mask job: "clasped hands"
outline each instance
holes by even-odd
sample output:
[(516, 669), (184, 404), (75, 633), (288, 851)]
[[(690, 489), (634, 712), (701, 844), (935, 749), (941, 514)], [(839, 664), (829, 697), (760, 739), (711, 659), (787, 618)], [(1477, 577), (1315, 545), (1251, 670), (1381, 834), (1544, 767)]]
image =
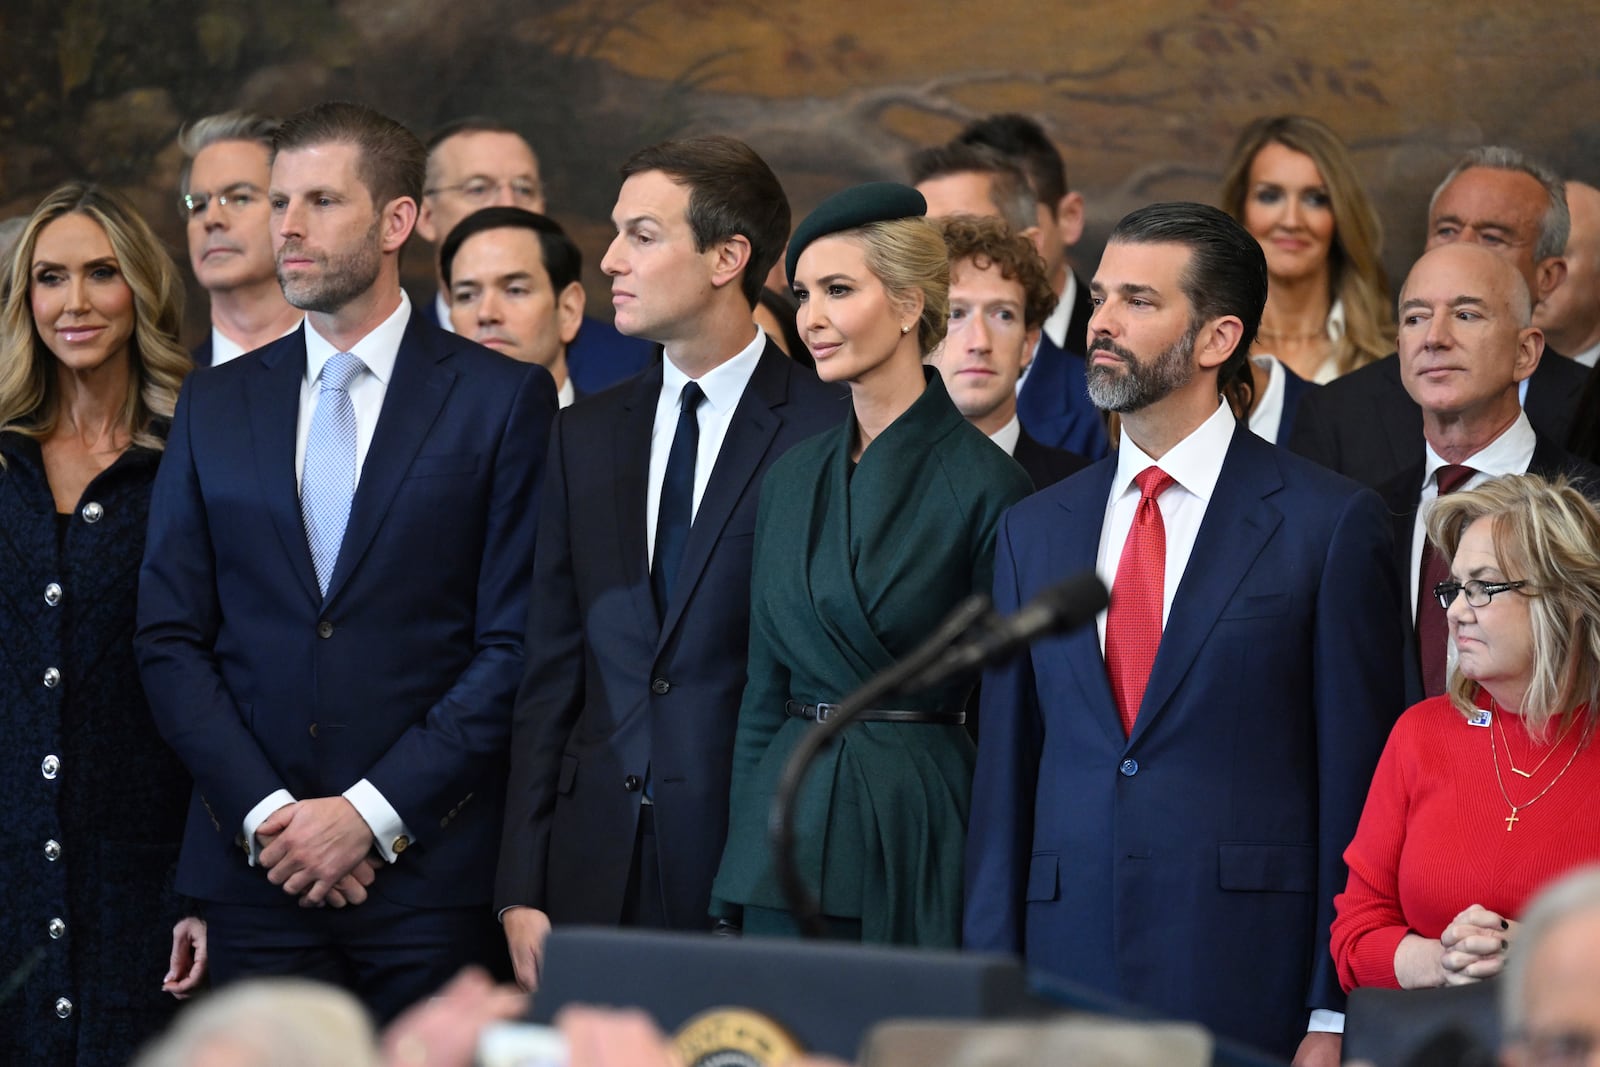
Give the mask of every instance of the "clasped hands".
[(1506, 956), (1519, 925), (1478, 904), (1473, 904), (1462, 911), (1442, 933), (1439, 942), (1441, 953), (1439, 964), (1445, 985), (1465, 985), (1496, 975), (1502, 970)]
[(371, 828), (347, 799), (339, 796), (293, 802), (277, 809), (257, 827), (257, 864), (267, 870), (267, 879), (298, 899), (302, 907), (343, 906), (363, 903), (378, 868), (385, 863), (375, 850)]

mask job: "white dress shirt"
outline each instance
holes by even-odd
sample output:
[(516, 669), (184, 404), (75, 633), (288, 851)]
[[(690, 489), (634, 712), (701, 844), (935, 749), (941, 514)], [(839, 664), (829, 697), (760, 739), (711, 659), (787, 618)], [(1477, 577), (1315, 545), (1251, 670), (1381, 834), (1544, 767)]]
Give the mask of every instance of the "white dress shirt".
[[(247, 350), (223, 333), (213, 324), (211, 331), (212, 355), (211, 366), (218, 366), (246, 354)], [(285, 337), (300, 328), (300, 321), (278, 336)]]
[(1600, 343), (1570, 357), (1576, 362), (1587, 367), (1594, 368), (1600, 359)]
[(571, 405), (576, 400), (575, 387), (569, 374), (557, 391), (558, 407), (565, 408)]
[[(766, 335), (751, 324), (756, 333), (750, 343), (736, 355), (695, 380), (705, 395), (696, 411), (699, 433), (690, 524), (696, 514), (737, 406), (765, 348)], [(662, 485), (672, 444), (676, 434), (682, 389), (691, 379), (669, 359), (663, 359), (663, 384), (659, 395), (651, 438), (647, 496), (647, 559), (652, 565)]]
[[(341, 350), (327, 340), (309, 323), (305, 323), (306, 373), (302, 383), (294, 461), (297, 485), (300, 480), (312, 418), (320, 395), (319, 376), (328, 359), (340, 351), (351, 351), (366, 367), (351, 381), (348, 390), (357, 422), (356, 474), (358, 483), (411, 312), (409, 298), (402, 292), (399, 306), (388, 318), (349, 349)], [(364, 778), (350, 787), (343, 794), (369, 826), (380, 853), (389, 864), (398, 861), (392, 845), (399, 838), (412, 836), (400, 816), (370, 781)], [(282, 788), (265, 797), (246, 814), (243, 827), (252, 866), (256, 861), (256, 829), (275, 811), (297, 799)]]
[(1014, 413), (1010, 420), (1002, 427), (988, 437), (1009, 455), (1013, 456), (1020, 439), (1021, 429), (1019, 417)]
[[(1109, 497), (1097, 558), (1097, 571), (1108, 590), (1112, 588), (1127, 539), (1142, 495), (1134, 479), (1149, 466), (1157, 466), (1177, 482), (1157, 499), (1165, 529), (1166, 551), (1162, 612), (1163, 629), (1195, 542), (1237, 424), (1228, 405), (1219, 401), (1216, 412), (1158, 461), (1151, 459), (1126, 433), (1117, 452), (1118, 462)], [(1105, 646), (1106, 611), (1101, 611), (1096, 620), (1103, 654)]]
[[(1473, 468), (1475, 472), (1457, 491), (1474, 489), (1500, 475), (1525, 473), (1530, 466), (1537, 441), (1535, 433), (1525, 412), (1520, 411), (1517, 419), (1499, 436), (1478, 452), (1462, 461), (1462, 465)], [(1426, 537), (1427, 519), (1438, 496), (1437, 471), (1447, 463), (1426, 443), (1424, 478), (1412, 534), (1408, 582), (1413, 622), (1417, 615), (1421, 556)]]
[(1250, 430), (1270, 443), (1275, 443), (1281, 425), (1286, 387), (1286, 370), (1279, 360), (1269, 354), (1250, 357), (1253, 364), (1268, 371), (1268, 384), (1256, 401), (1248, 420)]

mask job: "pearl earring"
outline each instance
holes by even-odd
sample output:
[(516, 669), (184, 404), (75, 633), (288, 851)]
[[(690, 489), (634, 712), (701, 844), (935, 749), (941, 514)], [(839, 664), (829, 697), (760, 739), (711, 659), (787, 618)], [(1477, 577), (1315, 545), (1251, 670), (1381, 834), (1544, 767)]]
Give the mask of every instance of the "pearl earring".
[(901, 324), (900, 331), (902, 335), (909, 334), (910, 326), (905, 324)]

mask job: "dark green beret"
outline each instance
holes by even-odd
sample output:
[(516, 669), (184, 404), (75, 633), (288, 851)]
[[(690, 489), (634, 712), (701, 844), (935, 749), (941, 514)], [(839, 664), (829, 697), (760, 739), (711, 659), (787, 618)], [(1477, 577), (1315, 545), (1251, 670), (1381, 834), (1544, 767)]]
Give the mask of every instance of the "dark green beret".
[(800, 223), (789, 243), (786, 259), (787, 278), (793, 284), (798, 259), (805, 248), (819, 238), (872, 223), (926, 215), (927, 205), (922, 194), (910, 186), (893, 182), (871, 182), (845, 189), (827, 198)]

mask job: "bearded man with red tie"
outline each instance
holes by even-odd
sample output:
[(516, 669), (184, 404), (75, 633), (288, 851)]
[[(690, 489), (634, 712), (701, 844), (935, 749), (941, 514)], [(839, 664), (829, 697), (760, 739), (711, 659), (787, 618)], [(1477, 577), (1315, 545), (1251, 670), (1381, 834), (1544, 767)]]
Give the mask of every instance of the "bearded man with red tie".
[(1345, 884), (1343, 859), (1388, 729), (1403, 706), (1399, 591), (1386, 510), (1375, 493), (1261, 440), (1240, 426), (1226, 399), (1250, 378), (1245, 364), (1267, 291), (1260, 245), (1220, 211), (1195, 204), (1154, 204), (1128, 215), (1114, 229), (1091, 287), (1088, 384), (1097, 406), (1121, 413), (1122, 445), (1111, 457), (1020, 503), (1003, 520), (997, 542), (995, 603), (1008, 612), (1066, 575), (1094, 566), (1111, 588), (1110, 608), (1094, 628), (1048, 639), (984, 678), (976, 783), (968, 848), (965, 935), (967, 947), (1020, 953), (1030, 966), (1304, 1064), (1337, 1062), (1344, 1003), (1327, 945), (1333, 897)]

